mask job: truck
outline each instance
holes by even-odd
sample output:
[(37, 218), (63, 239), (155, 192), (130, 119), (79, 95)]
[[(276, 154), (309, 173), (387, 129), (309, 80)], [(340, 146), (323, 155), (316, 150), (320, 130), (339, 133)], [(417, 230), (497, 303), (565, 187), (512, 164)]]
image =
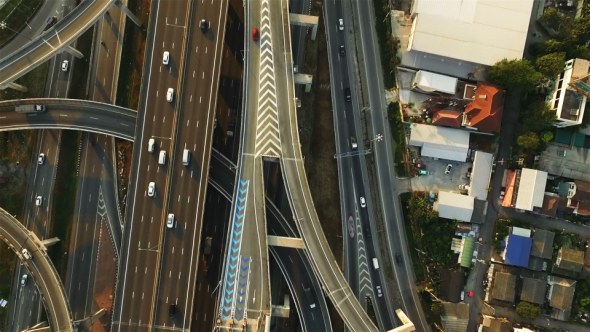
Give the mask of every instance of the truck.
[(45, 106), (43, 105), (18, 105), (15, 107), (15, 111), (18, 113), (35, 113), (44, 112), (45, 110)]
[(210, 261), (211, 257), (212, 237), (206, 237), (204, 247), (203, 253), (204, 253), (203, 263), (204, 265), (203, 269), (205, 273), (207, 273), (209, 269)]

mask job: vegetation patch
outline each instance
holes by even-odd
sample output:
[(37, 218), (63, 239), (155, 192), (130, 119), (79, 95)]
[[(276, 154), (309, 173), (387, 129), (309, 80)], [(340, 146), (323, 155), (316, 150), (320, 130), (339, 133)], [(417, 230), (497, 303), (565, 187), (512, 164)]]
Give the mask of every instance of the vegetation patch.
[(68, 93), (68, 97), (74, 99), (88, 99), (88, 79), (90, 66), (90, 62), (89, 58), (92, 51), (94, 29), (94, 25), (82, 34), (76, 41), (76, 49), (77, 49), (84, 54), (89, 55), (79, 59), (74, 57), (72, 71), (73, 69), (72, 77), (76, 77), (76, 84), (70, 84)]
[(69, 242), (75, 206), (79, 163), (81, 132), (76, 131), (64, 130), (62, 133), (61, 145), (59, 153), (59, 161), (54, 188), (54, 198), (52, 202), (52, 223), (48, 238), (56, 237), (61, 240), (48, 248), (48, 254), (55, 266), (64, 284), (67, 264), (67, 252), (69, 249)]
[(375, 19), (375, 27), (377, 35), (384, 79), (384, 84), (386, 89), (390, 89), (396, 87), (395, 72), (396, 67), (401, 63), (401, 59), (397, 53), (400, 46), (400, 40), (392, 35), (392, 30), (390, 20), (390, 11), (389, 0), (373, 0)]
[(388, 117), (390, 124), (391, 135), (393, 140), (394, 148), (394, 158), (396, 173), (398, 177), (405, 177), (407, 173), (404, 160), (404, 151), (406, 151), (405, 138), (405, 132), (402, 117), (398, 103), (391, 102), (388, 106)]
[(4, 23), (6, 27), (0, 29), (0, 46), (1, 46), (8, 42), (20, 31), (24, 28), (29, 20), (35, 13), (42, 2), (42, 0), (7, 0), (4, 5), (5, 6), (0, 7), (0, 22)]
[(25, 86), (28, 90), (27, 92), (23, 92), (9, 88), (0, 91), (0, 100), (9, 100), (31, 98), (40, 98), (44, 97), (46, 82), (49, 66), (49, 61), (46, 61), (22, 77), (16, 80), (15, 83)]
[(145, 48), (151, 4), (151, 0), (128, 0), (128, 8), (141, 20), (142, 25), (139, 27), (127, 17), (126, 22), (121, 58), (120, 73), (118, 80), (117, 90), (116, 105), (136, 110), (138, 109), (142, 75), (143, 71)]

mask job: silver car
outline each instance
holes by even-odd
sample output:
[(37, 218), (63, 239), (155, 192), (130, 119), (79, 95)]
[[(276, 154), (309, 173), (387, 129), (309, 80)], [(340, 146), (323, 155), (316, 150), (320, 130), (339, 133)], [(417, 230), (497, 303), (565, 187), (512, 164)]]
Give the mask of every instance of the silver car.
[(150, 182), (148, 186), (148, 196), (152, 197), (155, 196), (155, 182)]
[(167, 218), (167, 227), (169, 228), (173, 228), (175, 223), (175, 221), (174, 214), (170, 213)]

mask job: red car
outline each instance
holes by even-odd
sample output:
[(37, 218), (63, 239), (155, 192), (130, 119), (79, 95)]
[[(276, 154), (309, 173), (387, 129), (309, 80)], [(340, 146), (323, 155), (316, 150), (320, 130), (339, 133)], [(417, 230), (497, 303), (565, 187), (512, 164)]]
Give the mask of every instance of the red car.
[(252, 37), (254, 41), (257, 41), (258, 39), (258, 31), (255, 27), (252, 32)]
[(424, 164), (417, 163), (416, 165), (415, 163), (415, 167), (419, 169), (426, 169), (426, 165)]

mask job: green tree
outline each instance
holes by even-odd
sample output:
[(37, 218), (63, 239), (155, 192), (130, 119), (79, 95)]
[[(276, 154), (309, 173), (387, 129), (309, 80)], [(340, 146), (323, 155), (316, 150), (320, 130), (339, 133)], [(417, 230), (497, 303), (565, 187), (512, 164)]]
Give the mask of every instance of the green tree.
[(443, 312), (443, 307), (442, 303), (438, 302), (435, 302), (431, 304), (431, 311), (434, 315), (438, 316), (442, 314)]
[(540, 99), (532, 102), (529, 101), (523, 104), (520, 116), (522, 120), (523, 130), (526, 132), (532, 131), (533, 132), (539, 132), (553, 127), (553, 124), (556, 119), (556, 112), (550, 109), (549, 105), (544, 100)]
[(521, 317), (525, 319), (532, 320), (536, 319), (541, 313), (541, 309), (539, 306), (532, 304), (531, 303), (522, 301), (517, 305), (516, 310), (517, 314)]
[(490, 79), (495, 83), (504, 87), (509, 90), (519, 90), (530, 91), (534, 89), (536, 82), (543, 76), (538, 72), (537, 72), (531, 63), (525, 59), (520, 60), (516, 59), (511, 60), (503, 59), (495, 64), (490, 70), (489, 73)]
[(537, 134), (533, 132), (527, 132), (517, 138), (517, 144), (523, 148), (526, 149), (534, 150), (538, 147), (540, 142)]
[(536, 67), (539, 72), (546, 77), (552, 78), (563, 71), (565, 60), (565, 56), (566, 56), (565, 52), (560, 52), (556, 53), (552, 53), (545, 55), (541, 57), (536, 60)]
[(543, 131), (541, 135), (541, 140), (545, 143), (547, 143), (552, 140), (554, 136), (552, 132), (550, 131)]
[(556, 31), (559, 31), (562, 25), (566, 22), (565, 17), (562, 13), (561, 13), (554, 7), (550, 7), (545, 11), (539, 19), (541, 22), (545, 24), (552, 29)]

